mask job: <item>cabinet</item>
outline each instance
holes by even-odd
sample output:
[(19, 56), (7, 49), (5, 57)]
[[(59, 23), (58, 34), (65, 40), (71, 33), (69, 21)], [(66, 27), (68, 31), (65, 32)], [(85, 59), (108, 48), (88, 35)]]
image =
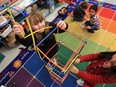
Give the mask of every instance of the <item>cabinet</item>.
[[(11, 26), (10, 29), (8, 27), (8, 32), (7, 33), (3, 32), (0, 34), (0, 41), (2, 44), (3, 42), (6, 47), (7, 43), (1, 41), (8, 36), (11, 31), (12, 33), (12, 27), (11, 18), (7, 19), (6, 20), (4, 16), (7, 14), (8, 15), (7, 9), (3, 7), (5, 5), (3, 4), (9, 3), (9, 4), (12, 8), (18, 9), (16, 10), (21, 11), (19, 12), (18, 12), (12, 9), (11, 10), (15, 19), (18, 23), (20, 23), (24, 21), (25, 21), (25, 17), (20, 13), (21, 12), (27, 11), (25, 12), (30, 13), (30, 10), (39, 10), (44, 14), (42, 15), (46, 16), (51, 12), (50, 8), (50, 4), (49, 3), (54, 0), (16, 0), (12, 1), (14, 0), (10, 0), (10, 3), (9, 1), (9, 0), (2, 0), (5, 2), (0, 2), (1, 3), (0, 7), (1, 5), (0, 10), (0, 16), (2, 20), (3, 17), (4, 21), (4, 22), (1, 21), (0, 24), (1, 22), (0, 29), (1, 30), (3, 30), (1, 29), (7, 25), (10, 25)], [(44, 1), (41, 3), (39, 3), (39, 1)], [(10, 4), (11, 1), (13, 2), (11, 3)], [(36, 5), (35, 4), (37, 4), (37, 8)], [(5, 34), (5, 35), (2, 34), (6, 33)], [(31, 7), (30, 9), (28, 8)]]
[(48, 3), (49, 12), (52, 13), (55, 8), (54, 4), (54, 0), (49, 0)]

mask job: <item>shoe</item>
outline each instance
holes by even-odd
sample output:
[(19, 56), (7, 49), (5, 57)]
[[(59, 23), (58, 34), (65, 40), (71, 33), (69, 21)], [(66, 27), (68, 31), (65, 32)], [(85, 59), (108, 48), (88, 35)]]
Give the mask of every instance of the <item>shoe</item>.
[(74, 20), (73, 16), (71, 19), (72, 23)]
[(94, 30), (88, 29), (86, 30), (90, 33), (94, 33)]
[(79, 79), (75, 82), (77, 83), (77, 87), (79, 86), (83, 86), (84, 85), (84, 81), (81, 79)]

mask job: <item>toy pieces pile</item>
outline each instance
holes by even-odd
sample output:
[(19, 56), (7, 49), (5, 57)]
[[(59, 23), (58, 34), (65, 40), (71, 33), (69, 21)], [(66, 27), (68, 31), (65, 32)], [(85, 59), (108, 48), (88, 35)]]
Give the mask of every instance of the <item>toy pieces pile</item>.
[(4, 25), (7, 21), (7, 19), (3, 16), (1, 14), (0, 19), (0, 26)]
[(61, 17), (62, 16), (68, 13), (68, 9), (66, 7), (64, 7), (62, 8), (58, 11), (58, 13)]
[(2, 16), (0, 16), (0, 22), (1, 24), (4, 20)]
[(5, 26), (1, 28), (0, 29), (0, 34), (1, 34), (10, 26), (8, 25)]
[(13, 31), (11, 32), (10, 33), (6, 38), (5, 37), (7, 45), (10, 47), (14, 47), (15, 45), (16, 40), (15, 37), (15, 33)]
[(10, 17), (10, 15), (7, 11), (4, 15), (4, 17), (8, 20), (12, 19)]

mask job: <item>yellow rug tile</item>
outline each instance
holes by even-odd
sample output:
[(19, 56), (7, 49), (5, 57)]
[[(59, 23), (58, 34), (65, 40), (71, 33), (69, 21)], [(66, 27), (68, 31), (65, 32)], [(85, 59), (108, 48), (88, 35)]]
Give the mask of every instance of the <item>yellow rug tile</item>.
[(106, 47), (110, 49), (111, 50), (116, 50), (116, 35), (112, 33), (108, 32), (107, 31), (103, 38), (101, 42), (99, 43)]

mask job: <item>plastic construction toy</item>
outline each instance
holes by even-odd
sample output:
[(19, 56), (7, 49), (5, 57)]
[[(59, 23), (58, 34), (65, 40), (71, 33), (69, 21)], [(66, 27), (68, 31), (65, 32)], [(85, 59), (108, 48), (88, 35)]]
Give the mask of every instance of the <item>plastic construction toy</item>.
[[(25, 38), (26, 38), (31, 36), (33, 41), (33, 46), (31, 47), (35, 47), (31, 49), (36, 51), (37, 51), (37, 52), (41, 59), (45, 62), (46, 69), (47, 69), (51, 77), (51, 79), (59, 85), (61, 85), (65, 80), (69, 73), (69, 69), (70, 67), (75, 61), (78, 57), (80, 53), (84, 46), (85, 46), (86, 42), (75, 34), (68, 30), (64, 30), (67, 35), (68, 37), (69, 35), (70, 40), (69, 38), (66, 42), (65, 40), (63, 41), (59, 40), (60, 39), (59, 37), (57, 42), (57, 43), (51, 47), (48, 51), (49, 52), (43, 53), (38, 47), (39, 45), (43, 43), (43, 41), (44, 41), (53, 33), (54, 33), (55, 30), (59, 28), (55, 27), (57, 28), (54, 29), (43, 39), (36, 45), (35, 42), (34, 34), (40, 31), (40, 30), (47, 29), (51, 28), (51, 26), (40, 29), (34, 32), (33, 32), (31, 28), (30, 23), (27, 17), (26, 17), (26, 21), (30, 31), (30, 34), (26, 36), (22, 36)], [(57, 44), (59, 47), (59, 49), (57, 53), (51, 58), (50, 58), (46, 55), (50, 53), (50, 52)], [(14, 17), (13, 18), (11, 11), (9, 10), (14, 8), (10, 7), (7, 7), (11, 17), (14, 22), (15, 22)], [(46, 62), (42, 59), (45, 59), (45, 57), (48, 61), (49, 62)], [(27, 16), (28, 15), (23, 15), (26, 13), (22, 13), (22, 15)], [(40, 52), (43, 56), (42, 58), (40, 54)], [(19, 10), (13, 9), (16, 10), (17, 12), (21, 12), (19, 11), (17, 11)], [(59, 35), (56, 36), (60, 37), (60, 33)], [(60, 30), (56, 30), (58, 31)]]
[[(47, 55), (53, 48), (54, 47), (58, 44), (59, 46), (59, 51), (50, 59), (46, 57), (49, 61), (46, 65), (46, 67), (48, 70), (52, 80), (58, 84), (59, 85), (61, 85), (65, 80), (69, 73), (69, 69), (72, 64), (73, 64), (80, 54), (81, 50), (82, 50), (86, 43), (86, 42), (70, 31), (69, 30), (65, 30), (65, 31), (69, 36), (71, 39), (65, 42), (61, 41), (57, 42), (58, 43), (54, 45), (46, 54)], [(57, 62), (55, 64), (54, 60), (55, 58)], [(73, 42), (76, 43), (78, 43), (74, 45)], [(70, 44), (69, 43), (71, 44), (72, 41), (72, 45), (68, 45)]]

